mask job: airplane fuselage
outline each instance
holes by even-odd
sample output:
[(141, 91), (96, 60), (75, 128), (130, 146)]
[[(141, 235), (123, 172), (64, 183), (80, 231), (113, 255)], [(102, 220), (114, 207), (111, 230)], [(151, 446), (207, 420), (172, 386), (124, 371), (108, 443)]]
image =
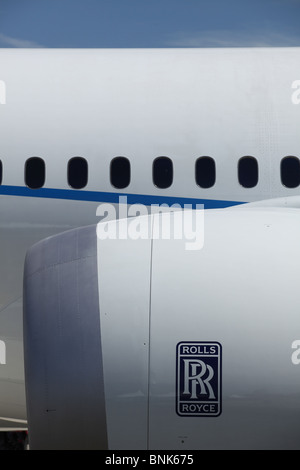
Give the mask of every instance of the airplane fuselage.
[[(218, 208), (278, 197), (299, 195), (299, 180), (288, 177), (290, 167), (294, 175), (299, 170), (300, 142), (299, 66), (300, 48), (274, 49), (99, 50), (0, 50), (0, 120), (1, 124), (0, 247), (1, 253), (0, 276), (0, 427), (26, 427), (26, 413), (23, 362), (22, 315), (23, 264), (27, 249), (37, 241), (72, 228), (98, 223), (97, 208), (101, 203), (111, 203), (118, 209), (120, 196), (126, 197), (128, 205), (177, 204), (181, 206), (203, 204), (205, 208)], [(125, 158), (130, 171), (126, 186), (114, 185), (112, 163), (116, 157)], [(79, 157), (87, 169), (86, 184), (78, 190), (68, 169), (74, 157)], [(37, 157), (44, 167), (41, 186), (32, 188), (28, 161)], [(162, 172), (173, 173), (165, 186), (157, 183), (155, 161), (164, 156)], [(249, 186), (243, 174), (249, 167), (243, 165), (245, 156), (255, 174)], [(208, 173), (203, 181), (200, 171)]]

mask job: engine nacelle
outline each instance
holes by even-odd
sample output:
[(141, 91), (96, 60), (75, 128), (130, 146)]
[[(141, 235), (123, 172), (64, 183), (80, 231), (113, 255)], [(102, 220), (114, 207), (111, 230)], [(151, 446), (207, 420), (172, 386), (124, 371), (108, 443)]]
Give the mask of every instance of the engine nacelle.
[[(153, 235), (168, 214), (149, 216), (151, 236), (143, 238), (97, 237), (97, 226), (92, 226), (73, 230), (44, 240), (30, 249), (26, 257), (24, 280), (24, 330), (26, 387), (30, 448), (38, 449), (300, 449), (300, 367), (297, 354), (300, 335), (300, 212), (296, 209), (246, 209), (204, 211), (204, 244), (196, 250), (187, 249), (187, 238), (165, 240)], [(108, 222), (107, 227), (117, 229), (123, 229), (129, 220)], [(170, 215), (175, 224), (178, 217)]]

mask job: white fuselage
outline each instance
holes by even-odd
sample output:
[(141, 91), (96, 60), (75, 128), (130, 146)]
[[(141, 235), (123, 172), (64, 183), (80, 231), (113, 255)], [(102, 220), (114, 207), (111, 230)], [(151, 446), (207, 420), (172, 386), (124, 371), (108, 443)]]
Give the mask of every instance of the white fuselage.
[[(195, 204), (204, 204), (205, 208), (227, 207), (236, 204), (299, 194), (299, 187), (287, 188), (281, 180), (281, 160), (288, 156), (300, 157), (299, 48), (233, 49), (104, 50), (4, 49), (0, 51), (0, 121), (1, 125), (0, 158), (2, 165), (2, 183), (0, 187), (0, 248), (1, 252), (0, 275), (0, 343), (3, 351), (0, 362), (0, 428), (26, 426), (26, 414), (23, 363), (22, 326), (22, 290), (24, 257), (28, 248), (37, 241), (70, 228), (97, 223), (96, 208), (103, 202), (118, 205), (120, 195), (128, 196), (128, 204)], [(80, 191), (70, 187), (67, 176), (68, 161), (76, 155), (85, 158), (88, 164), (88, 183)], [(24, 163), (31, 157), (41, 157), (45, 163), (45, 183), (41, 189), (28, 189), (24, 176)], [(153, 184), (152, 164), (159, 155), (172, 159), (174, 175), (172, 185), (164, 190)], [(131, 170), (130, 184), (124, 189), (113, 188), (110, 179), (110, 163), (117, 155), (129, 159)], [(209, 188), (200, 187), (195, 180), (195, 161), (204, 155), (214, 159), (216, 171), (215, 183)], [(253, 156), (258, 162), (258, 182), (253, 188), (242, 187), (238, 178), (238, 161), (245, 156)]]

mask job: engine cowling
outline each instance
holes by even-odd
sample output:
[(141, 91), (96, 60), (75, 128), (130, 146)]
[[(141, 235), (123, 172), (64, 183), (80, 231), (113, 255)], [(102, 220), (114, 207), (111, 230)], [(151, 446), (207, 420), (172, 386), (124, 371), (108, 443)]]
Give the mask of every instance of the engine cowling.
[[(297, 353), (297, 340), (300, 336), (300, 212), (296, 209), (242, 209), (233, 211), (218, 210), (204, 211), (204, 244), (196, 249), (187, 249), (187, 237), (166, 240), (154, 236), (168, 214), (149, 216), (148, 220), (151, 228), (149, 237), (100, 237), (96, 226), (80, 228), (47, 239), (33, 246), (27, 253), (24, 276), (24, 332), (26, 389), (30, 447), (36, 449), (247, 449), (300, 448), (300, 368)], [(107, 227), (115, 233), (124, 234), (129, 220), (108, 222)], [(179, 223), (175, 215), (170, 214), (174, 224)]]

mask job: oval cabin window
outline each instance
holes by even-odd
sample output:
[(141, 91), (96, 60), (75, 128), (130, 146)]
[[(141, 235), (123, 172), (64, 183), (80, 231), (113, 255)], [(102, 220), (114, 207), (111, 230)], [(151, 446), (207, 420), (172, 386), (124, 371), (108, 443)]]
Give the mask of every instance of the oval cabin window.
[(195, 169), (195, 178), (197, 185), (203, 188), (209, 188), (215, 185), (216, 177), (216, 167), (214, 159), (210, 157), (204, 156), (200, 157), (196, 160)]
[(258, 164), (257, 160), (253, 157), (249, 156), (245, 156), (240, 159), (238, 163), (238, 180), (241, 186), (247, 188), (251, 188), (255, 187), (258, 183), (259, 174), (258, 171)]
[(130, 183), (131, 174), (130, 161), (125, 157), (115, 157), (111, 162), (110, 167), (110, 179), (112, 186), (119, 189), (123, 189), (127, 187)]
[(88, 180), (88, 166), (87, 162), (84, 158), (80, 157), (73, 157), (68, 163), (68, 184), (74, 189), (80, 189), (84, 188), (87, 184)]
[(29, 188), (34, 189), (38, 189), (44, 186), (45, 180), (45, 163), (43, 159), (39, 157), (32, 157), (27, 160), (25, 164), (25, 183)]
[(289, 188), (297, 188), (300, 184), (300, 162), (299, 158), (292, 156), (288, 156), (283, 158), (281, 162), (281, 166), (280, 170), (281, 174), (281, 181), (283, 185)]
[(171, 159), (167, 157), (159, 157), (154, 160), (153, 165), (153, 184), (159, 188), (163, 189), (167, 188), (171, 186), (173, 182), (173, 164)]

